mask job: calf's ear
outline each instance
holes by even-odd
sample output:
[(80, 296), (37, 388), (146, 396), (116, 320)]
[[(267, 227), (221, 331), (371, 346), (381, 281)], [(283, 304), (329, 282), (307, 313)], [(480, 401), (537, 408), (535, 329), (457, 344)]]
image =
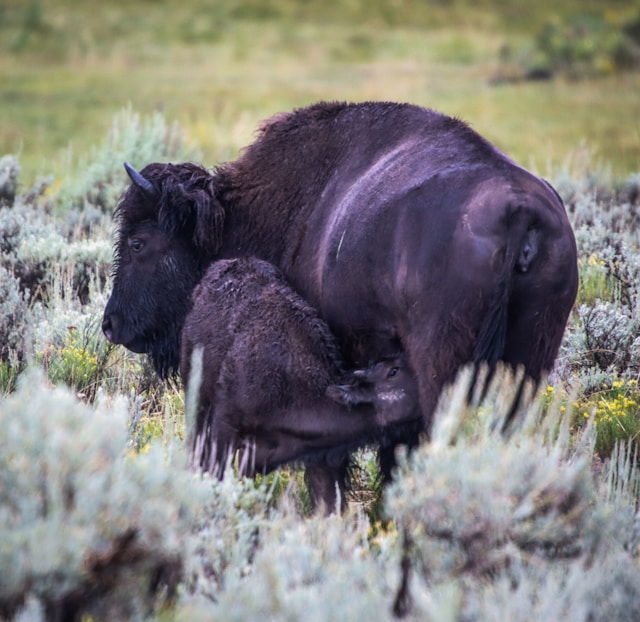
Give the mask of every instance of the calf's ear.
[(326, 390), (326, 395), (331, 399), (337, 403), (351, 407), (364, 404), (370, 404), (374, 402), (374, 391), (373, 386), (363, 383), (354, 383), (350, 384), (342, 384), (330, 385)]

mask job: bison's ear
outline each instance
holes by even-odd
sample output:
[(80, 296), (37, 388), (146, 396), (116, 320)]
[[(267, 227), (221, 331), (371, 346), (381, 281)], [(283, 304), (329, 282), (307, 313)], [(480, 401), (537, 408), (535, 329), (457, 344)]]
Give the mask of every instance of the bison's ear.
[(199, 195), (200, 201), (194, 204), (195, 212), (195, 227), (193, 237), (193, 241), (195, 246), (206, 252), (210, 252), (212, 256), (218, 253), (222, 240), (225, 211), (215, 192), (213, 191)]
[(337, 403), (351, 407), (366, 404), (372, 404), (376, 395), (372, 384), (355, 382), (348, 384), (342, 384), (330, 385), (326, 390), (326, 395), (331, 399)]
[(218, 251), (221, 243), (224, 220), (224, 209), (216, 194), (212, 176), (204, 171), (202, 175), (194, 176), (186, 182), (170, 183), (171, 179), (165, 180), (162, 195), (162, 202), (159, 216), (161, 225), (173, 234), (179, 234), (187, 232), (191, 235), (194, 246), (204, 253), (213, 257)]

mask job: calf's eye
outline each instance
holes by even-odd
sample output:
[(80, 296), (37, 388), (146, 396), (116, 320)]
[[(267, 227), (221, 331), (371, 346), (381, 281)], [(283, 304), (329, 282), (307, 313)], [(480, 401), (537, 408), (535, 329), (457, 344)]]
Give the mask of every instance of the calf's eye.
[(387, 375), (387, 378), (391, 378), (395, 376), (398, 373), (399, 369), (398, 367), (392, 367), (389, 371)]

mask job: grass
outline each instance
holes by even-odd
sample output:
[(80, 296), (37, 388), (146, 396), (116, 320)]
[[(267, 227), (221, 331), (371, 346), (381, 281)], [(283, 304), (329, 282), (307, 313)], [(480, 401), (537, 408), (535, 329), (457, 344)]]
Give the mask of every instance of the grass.
[[(114, 113), (130, 104), (136, 112), (162, 111), (169, 122), (179, 121), (190, 138), (201, 146), (205, 163), (211, 164), (234, 157), (240, 148), (251, 140), (258, 122), (271, 114), (322, 99), (384, 99), (416, 102), (463, 118), (520, 162), (543, 173), (551, 167), (565, 166), (585, 144), (592, 151), (595, 166), (606, 162), (615, 177), (622, 178), (640, 169), (640, 75), (627, 74), (586, 81), (489, 85), (496, 72), (500, 48), (506, 42), (517, 43), (534, 32), (548, 17), (593, 9), (595, 2), (558, 4), (545, 0), (524, 13), (516, 1), (474, 3), (459, 1), (451, 4), (398, 0), (390, 13), (387, 2), (311, 2), (237, 0), (225, 3), (206, 3), (202, 0), (181, 3), (179, 12), (166, 0), (131, 3), (57, 2), (55, 7), (37, 0), (28, 3), (5, 0), (0, 17), (0, 71), (4, 78), (0, 93), (0, 114), (11, 122), (0, 124), (0, 153), (20, 153), (24, 184), (43, 174), (63, 175), (74, 162), (74, 154), (84, 152), (106, 133)], [(611, 2), (608, 10), (618, 16), (629, 10), (629, 3)]]

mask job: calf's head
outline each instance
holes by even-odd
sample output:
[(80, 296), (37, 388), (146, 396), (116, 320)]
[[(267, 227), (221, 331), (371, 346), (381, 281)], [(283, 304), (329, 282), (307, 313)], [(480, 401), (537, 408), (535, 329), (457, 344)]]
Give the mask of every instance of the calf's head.
[(373, 406), (376, 423), (382, 426), (420, 418), (419, 398), (416, 377), (407, 360), (405, 354), (384, 358), (367, 368), (348, 372), (341, 383), (329, 386), (326, 395), (338, 403), (351, 407)]
[(224, 216), (213, 191), (212, 176), (204, 169), (192, 164), (150, 164), (140, 172), (125, 164), (132, 183), (119, 202), (115, 215), (118, 226), (112, 277), (113, 290), (105, 309), (102, 326), (106, 338), (113, 343), (123, 345), (131, 351), (148, 354), (158, 374), (164, 377), (178, 370), (181, 330), (191, 305), (191, 293), (206, 267), (218, 251)]

